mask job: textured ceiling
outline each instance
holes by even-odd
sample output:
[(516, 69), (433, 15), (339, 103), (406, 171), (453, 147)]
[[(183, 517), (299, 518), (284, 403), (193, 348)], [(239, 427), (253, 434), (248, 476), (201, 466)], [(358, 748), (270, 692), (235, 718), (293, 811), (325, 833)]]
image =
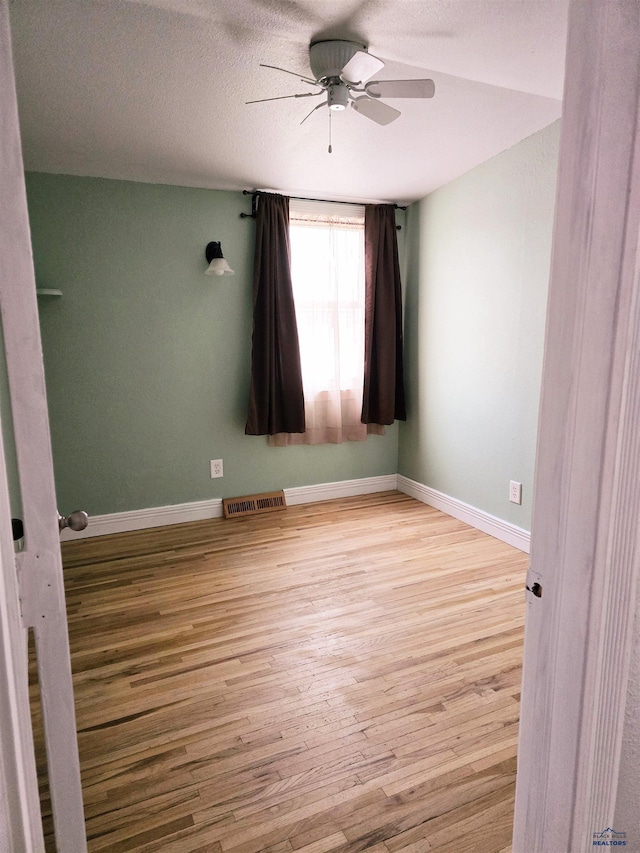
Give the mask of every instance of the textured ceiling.
[[(328, 198), (413, 201), (554, 121), (561, 112), (567, 8), (566, 0), (270, 0), (13, 0), (10, 7), (25, 164), (27, 169), (223, 189), (261, 188)], [(274, 64), (309, 75), (308, 45), (318, 38), (358, 39), (387, 64), (377, 78), (433, 77), (437, 93), (431, 101), (389, 100), (403, 115), (385, 128), (350, 110), (332, 116), (333, 154), (328, 154), (328, 111), (319, 110), (300, 126), (310, 107), (306, 99), (247, 105), (246, 100), (309, 91), (309, 87), (286, 74), (259, 67), (259, 63)]]

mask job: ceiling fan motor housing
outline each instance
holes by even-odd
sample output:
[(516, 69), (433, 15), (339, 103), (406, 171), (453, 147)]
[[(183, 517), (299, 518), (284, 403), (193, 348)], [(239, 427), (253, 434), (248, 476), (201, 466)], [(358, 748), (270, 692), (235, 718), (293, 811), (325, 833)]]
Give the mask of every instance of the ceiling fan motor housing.
[(339, 78), (343, 68), (358, 51), (366, 51), (366, 47), (359, 43), (342, 40), (327, 40), (311, 44), (309, 52), (311, 69), (316, 80), (322, 80), (334, 77)]

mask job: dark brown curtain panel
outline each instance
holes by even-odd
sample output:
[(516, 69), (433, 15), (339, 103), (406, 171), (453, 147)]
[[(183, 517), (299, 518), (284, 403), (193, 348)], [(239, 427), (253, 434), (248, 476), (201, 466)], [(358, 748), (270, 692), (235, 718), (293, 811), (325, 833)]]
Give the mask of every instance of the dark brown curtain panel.
[(390, 425), (397, 419), (406, 420), (403, 369), (402, 302), (394, 205), (365, 205), (365, 212), (365, 371), (362, 414), (361, 421), (368, 424)]
[(245, 429), (246, 435), (271, 435), (279, 433), (299, 433), (305, 430), (304, 402), (297, 327), (291, 279), (289, 231), (289, 197), (270, 194), (260, 194), (257, 208), (253, 290), (253, 331), (251, 377), (248, 418)]

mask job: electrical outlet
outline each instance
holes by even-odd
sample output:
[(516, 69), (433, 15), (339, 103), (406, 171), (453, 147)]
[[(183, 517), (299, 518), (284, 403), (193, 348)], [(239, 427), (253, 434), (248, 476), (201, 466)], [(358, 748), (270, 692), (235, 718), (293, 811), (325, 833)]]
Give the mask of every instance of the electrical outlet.
[(509, 500), (514, 503), (520, 505), (522, 502), (522, 483), (514, 481), (510, 481)]
[(223, 477), (223, 459), (218, 459), (216, 460), (210, 460), (210, 466), (211, 478), (219, 478)]

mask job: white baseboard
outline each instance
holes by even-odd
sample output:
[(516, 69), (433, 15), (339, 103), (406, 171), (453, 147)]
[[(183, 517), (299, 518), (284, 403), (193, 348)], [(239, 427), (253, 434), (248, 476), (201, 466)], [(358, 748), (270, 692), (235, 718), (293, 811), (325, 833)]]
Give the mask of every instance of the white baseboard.
[(61, 540), (73, 540), (175, 524), (218, 517), (223, 517), (222, 499), (209, 500), (101, 515), (90, 516), (89, 525), (84, 531), (76, 532), (66, 529), (61, 533)]
[(284, 489), (287, 505), (294, 505), (374, 493), (397, 490), (397, 474), (388, 475), (307, 486)]
[[(200, 520), (223, 517), (222, 499), (209, 500), (101, 515), (90, 516), (89, 525), (85, 531), (77, 532), (65, 529), (61, 536), (61, 540), (73, 540)], [(397, 474), (284, 489), (287, 505), (294, 505), (393, 490), (397, 488)]]
[[(312, 485), (285, 489), (286, 502), (290, 506), (387, 491), (398, 490), (424, 503), (440, 510), (527, 553), (530, 547), (530, 532), (401, 475), (388, 475)], [(195, 502), (102, 515), (91, 516), (88, 529), (78, 533), (67, 529), (62, 532), (61, 540), (79, 539), (221, 517), (223, 513), (221, 498)]]
[(398, 490), (461, 521), (527, 553), (530, 553), (530, 533), (526, 530), (447, 495), (401, 475), (397, 475)]

